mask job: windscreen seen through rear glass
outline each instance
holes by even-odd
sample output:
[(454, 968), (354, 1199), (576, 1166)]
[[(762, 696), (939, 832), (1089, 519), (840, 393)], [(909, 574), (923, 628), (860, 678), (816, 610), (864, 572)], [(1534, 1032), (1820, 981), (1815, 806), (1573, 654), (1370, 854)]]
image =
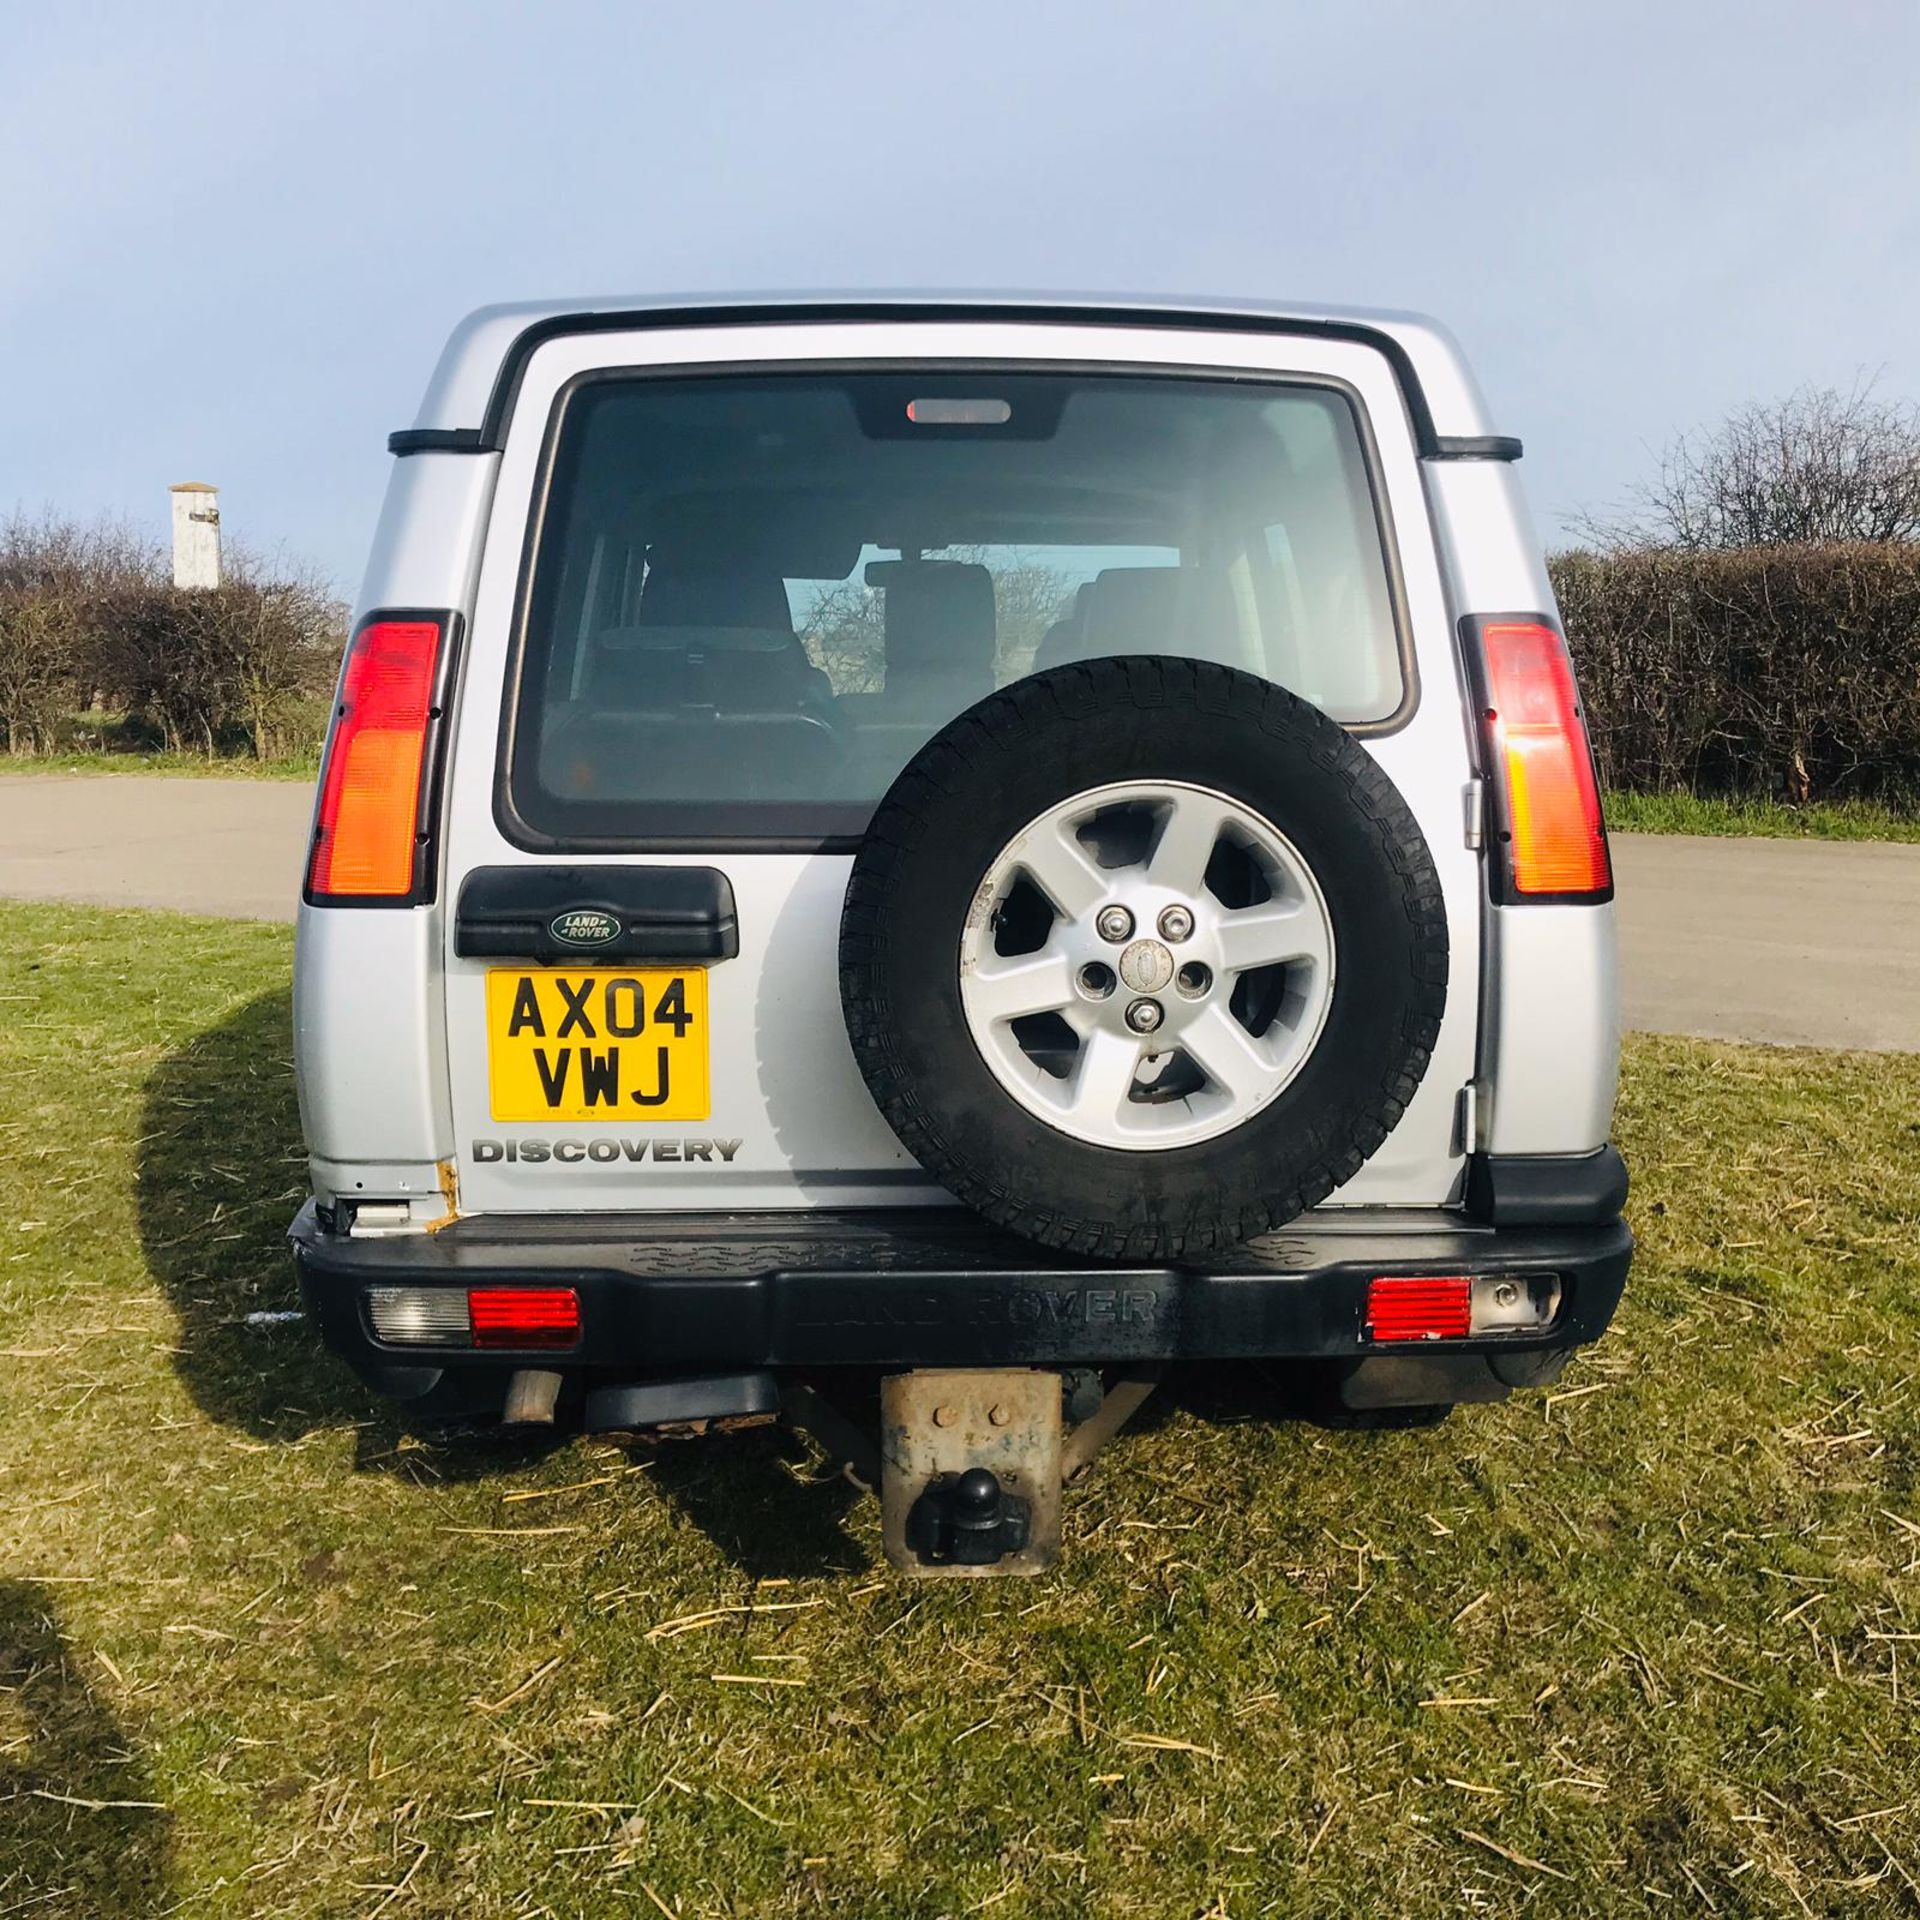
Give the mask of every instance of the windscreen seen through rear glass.
[(1348, 725), (1382, 721), (1399, 709), (1406, 687), (1375, 509), (1351, 402), (1332, 388), (1188, 379), (922, 372), (588, 381), (567, 398), (532, 576), (509, 781), (514, 813), (552, 839), (808, 839), (858, 835), (892, 778), (933, 731), (987, 693), (1033, 671), (1104, 656), (1157, 652), (1217, 661), (1273, 678)]

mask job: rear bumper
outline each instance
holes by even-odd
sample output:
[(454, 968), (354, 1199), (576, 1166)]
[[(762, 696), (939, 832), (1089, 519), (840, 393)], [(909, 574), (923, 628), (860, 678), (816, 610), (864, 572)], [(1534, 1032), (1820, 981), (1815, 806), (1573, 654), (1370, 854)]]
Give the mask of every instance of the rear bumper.
[[(1357, 1360), (1386, 1355), (1489, 1356), (1496, 1378), (1527, 1377), (1523, 1357), (1548, 1355), (1598, 1339), (1614, 1314), (1630, 1264), (1633, 1240), (1623, 1220), (1564, 1227), (1494, 1227), (1440, 1215), (1401, 1216), (1379, 1224), (1311, 1223), (1252, 1242), (1203, 1268), (1097, 1266), (1014, 1239), (961, 1210), (732, 1215), (497, 1216), (459, 1221), (435, 1233), (349, 1239), (328, 1230), (310, 1203), (290, 1231), (305, 1300), (325, 1342), (379, 1388), (403, 1396), (423, 1391), (440, 1372), (550, 1368), (599, 1379), (778, 1368), (1082, 1365), (1261, 1358)], [(478, 1287), (509, 1284), (575, 1287), (581, 1298), (582, 1339), (566, 1352), (384, 1344), (373, 1336), (364, 1298), (368, 1286)], [(1539, 1332), (1418, 1344), (1369, 1342), (1363, 1325), (1367, 1282), (1377, 1274), (1557, 1275), (1563, 1292), (1556, 1321)]]

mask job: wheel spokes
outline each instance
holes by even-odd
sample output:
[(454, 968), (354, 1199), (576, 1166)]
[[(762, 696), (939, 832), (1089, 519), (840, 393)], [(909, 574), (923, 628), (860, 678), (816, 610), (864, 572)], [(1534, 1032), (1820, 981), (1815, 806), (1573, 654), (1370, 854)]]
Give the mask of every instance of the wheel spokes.
[(1142, 778), (1066, 797), (1007, 841), (977, 886), (963, 937), (958, 984), (968, 1026), (988, 1067), (1013, 1099), (1063, 1133), (1095, 1145), (1141, 1151), (1211, 1138), (1243, 1123), (1271, 1102), (1316, 1044), (1330, 1000), (1337, 942), (1319, 885), (1282, 832), (1253, 809), (1223, 794), (1176, 781)]
[(1327, 934), (1322, 916), (1300, 901), (1272, 901), (1253, 907), (1225, 912), (1218, 918), (1217, 929), (1222, 968), (1229, 973), (1305, 959), (1323, 967), (1328, 959)]
[(1179, 1035), (1179, 1045), (1201, 1069), (1216, 1088), (1238, 1106), (1259, 1101), (1271, 1085), (1275, 1070), (1254, 1039), (1221, 1001), (1217, 1001), (1186, 1026)]
[(1165, 887), (1195, 899), (1201, 893), (1206, 871), (1225, 822), (1225, 809), (1215, 796), (1194, 792), (1182, 792), (1172, 797), (1162, 816), (1156, 841), (1146, 863), (1147, 878), (1155, 887)]
[(1008, 958), (987, 954), (964, 981), (967, 1000), (981, 1017), (993, 1023), (1042, 1013), (1059, 1011), (1073, 1001), (1072, 969), (1065, 955), (1044, 949), (1036, 953)]
[(1076, 1116), (1096, 1124), (1110, 1124), (1117, 1120), (1137, 1076), (1142, 1047), (1138, 1039), (1098, 1027), (1085, 1035), (1071, 1083), (1068, 1104)]
[(1109, 880), (1078, 841), (1071, 824), (1052, 820), (1035, 829), (1013, 856), (1045, 895), (1059, 916), (1068, 920), (1079, 920), (1090, 914), (1109, 892)]

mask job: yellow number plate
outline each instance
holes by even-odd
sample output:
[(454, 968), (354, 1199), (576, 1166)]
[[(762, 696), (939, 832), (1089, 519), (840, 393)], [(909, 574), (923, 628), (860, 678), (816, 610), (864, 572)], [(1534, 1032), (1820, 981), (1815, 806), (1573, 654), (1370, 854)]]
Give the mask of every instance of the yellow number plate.
[(486, 980), (490, 1110), (495, 1121), (704, 1120), (710, 1116), (708, 1019), (705, 970), (531, 969), (490, 968)]

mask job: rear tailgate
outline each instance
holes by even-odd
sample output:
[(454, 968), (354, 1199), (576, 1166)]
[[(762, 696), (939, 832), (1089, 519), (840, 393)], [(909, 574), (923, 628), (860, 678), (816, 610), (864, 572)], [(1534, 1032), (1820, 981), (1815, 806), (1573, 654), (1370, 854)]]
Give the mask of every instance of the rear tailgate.
[[(603, 331), (547, 338), (527, 357), (504, 446), (464, 656), (449, 775), (442, 927), (448, 1086), (463, 1213), (897, 1206), (942, 1198), (893, 1138), (866, 1092), (846, 1039), (837, 997), (836, 940), (860, 798), (789, 836), (682, 822), (671, 807), (613, 837), (530, 824), (507, 791), (502, 700), (517, 684), (523, 627), (534, 616), (586, 623), (611, 591), (604, 576), (574, 581), (572, 602), (539, 602), (533, 543), (554, 496), (552, 426), (559, 408), (616, 369), (675, 378), (747, 365), (760, 372), (833, 366), (1060, 367), (1298, 380), (1351, 401), (1365, 442), (1389, 591), (1406, 658), (1408, 700), (1381, 724), (1356, 729), (1405, 797), (1427, 837), (1447, 904), (1453, 987), (1430, 1067), (1399, 1128), (1333, 1204), (1426, 1207), (1456, 1199), (1463, 1174), (1462, 1091), (1472, 1079), (1478, 1040), (1482, 878), (1465, 826), (1472, 765), (1458, 661), (1404, 396), (1384, 356), (1356, 342), (1249, 332), (930, 321)], [(731, 905), (730, 951), (615, 942), (595, 918), (607, 901), (678, 897), (719, 884)], [(516, 952), (461, 931), (457, 904), (477, 873), (532, 903)], [(665, 649), (632, 623), (614, 628), (620, 670), (657, 676)], [(833, 588), (792, 587), (799, 625)], [(764, 760), (742, 748), (736, 778), (747, 792)], [(856, 710), (862, 690), (836, 681), (841, 710)], [(589, 716), (593, 689), (579, 683), (566, 693)], [(1004, 638), (1009, 568), (996, 577)]]

